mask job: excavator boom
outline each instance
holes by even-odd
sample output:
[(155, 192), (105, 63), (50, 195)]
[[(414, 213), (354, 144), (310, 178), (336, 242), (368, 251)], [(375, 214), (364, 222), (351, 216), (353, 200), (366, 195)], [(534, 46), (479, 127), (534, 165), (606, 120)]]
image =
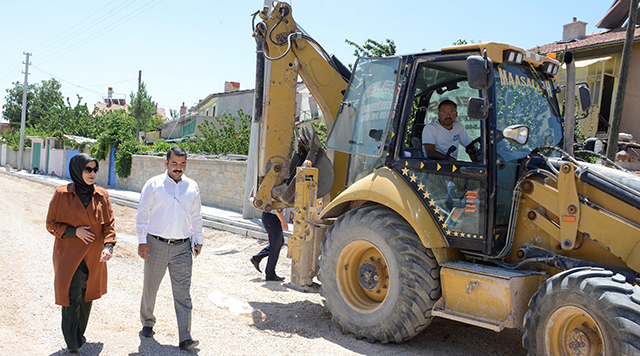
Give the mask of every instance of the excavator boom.
[[(257, 163), (257, 187), (252, 201), (256, 208), (266, 211), (294, 206), (295, 168), (306, 160), (310, 161), (313, 167), (321, 167), (322, 186), (320, 190), (321, 196), (327, 193), (333, 183), (331, 163), (322, 149), (312, 130), (306, 130), (300, 133), (298, 141), (295, 146), (293, 140), (296, 135), (296, 96), (299, 76), (312, 95), (322, 112), (327, 126), (331, 127), (347, 84), (349, 72), (341, 63), (327, 54), (324, 49), (299, 27), (293, 19), (290, 4), (277, 2), (256, 14), (262, 20), (254, 28), (254, 37), (264, 60), (263, 65), (258, 57), (258, 68), (263, 73), (257, 73), (257, 78), (263, 77), (261, 88), (256, 88), (256, 93), (262, 93), (262, 97), (256, 97), (256, 111), (262, 113), (261, 117), (256, 117), (260, 127)], [(294, 145), (297, 151), (294, 155)]]

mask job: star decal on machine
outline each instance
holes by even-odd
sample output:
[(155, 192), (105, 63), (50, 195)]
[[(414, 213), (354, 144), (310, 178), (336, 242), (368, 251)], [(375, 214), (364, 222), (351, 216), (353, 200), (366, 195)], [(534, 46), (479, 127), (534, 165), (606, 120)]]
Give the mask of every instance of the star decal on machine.
[[(463, 212), (472, 213), (477, 212), (477, 205), (474, 205), (477, 200), (477, 192), (471, 190), (465, 194), (466, 204), (464, 208), (454, 208), (450, 211), (438, 205), (437, 201), (432, 196), (432, 192), (427, 188), (429, 185), (426, 179), (428, 175), (423, 172), (411, 170), (411, 165), (415, 165), (418, 162), (413, 162), (405, 161), (404, 167), (399, 170), (405, 180), (417, 191), (434, 218), (435, 218), (441, 230), (447, 237), (454, 238), (460, 238), (476, 240), (484, 240), (483, 235), (467, 231), (460, 231), (455, 229), (457, 221)], [(419, 162), (420, 169), (422, 169), (427, 165), (432, 165), (435, 171), (441, 173), (447, 171), (454, 172), (459, 169), (455, 164), (441, 163), (434, 162), (425, 164), (424, 162)]]

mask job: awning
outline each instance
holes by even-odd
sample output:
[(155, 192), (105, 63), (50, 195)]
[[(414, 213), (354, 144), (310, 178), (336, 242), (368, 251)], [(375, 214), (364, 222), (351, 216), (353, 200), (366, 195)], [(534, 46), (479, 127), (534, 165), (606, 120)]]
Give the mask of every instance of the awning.
[(63, 137), (74, 141), (80, 144), (87, 143), (93, 143), (98, 142), (96, 141), (98, 140), (89, 138), (78, 136), (65, 134)]
[[(603, 61), (605, 61), (612, 58), (611, 56), (607, 56), (605, 57), (599, 57), (590, 59), (580, 60), (575, 61), (575, 67), (578, 68), (586, 67), (593, 64)], [(566, 70), (566, 64), (563, 64), (562, 68)]]
[(166, 139), (165, 142), (170, 143), (175, 143), (187, 140), (191, 139), (190, 138), (189, 136), (185, 136), (183, 137), (171, 139)]

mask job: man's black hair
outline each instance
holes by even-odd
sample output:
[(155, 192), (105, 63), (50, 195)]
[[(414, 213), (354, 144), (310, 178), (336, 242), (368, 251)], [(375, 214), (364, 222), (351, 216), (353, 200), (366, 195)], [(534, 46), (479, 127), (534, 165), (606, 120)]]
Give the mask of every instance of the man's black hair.
[(449, 105), (453, 105), (457, 110), (457, 104), (453, 101), (448, 99), (444, 99), (446, 100), (441, 101), (438, 106), (438, 110), (440, 110), (441, 106), (449, 104)]
[(182, 148), (178, 146), (173, 146), (175, 147), (172, 147), (168, 150), (166, 155), (166, 159), (169, 160), (172, 155), (172, 154), (180, 157), (184, 156), (186, 159), (187, 153), (187, 152)]

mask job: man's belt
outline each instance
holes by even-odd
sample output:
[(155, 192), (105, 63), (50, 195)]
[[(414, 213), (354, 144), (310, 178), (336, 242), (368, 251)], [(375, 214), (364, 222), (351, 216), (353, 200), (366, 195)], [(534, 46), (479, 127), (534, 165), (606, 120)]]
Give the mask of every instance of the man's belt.
[(170, 239), (162, 238), (162, 237), (150, 234), (149, 235), (162, 242), (164, 242), (171, 245), (178, 244), (185, 242), (189, 240), (189, 238), (177, 239)]

